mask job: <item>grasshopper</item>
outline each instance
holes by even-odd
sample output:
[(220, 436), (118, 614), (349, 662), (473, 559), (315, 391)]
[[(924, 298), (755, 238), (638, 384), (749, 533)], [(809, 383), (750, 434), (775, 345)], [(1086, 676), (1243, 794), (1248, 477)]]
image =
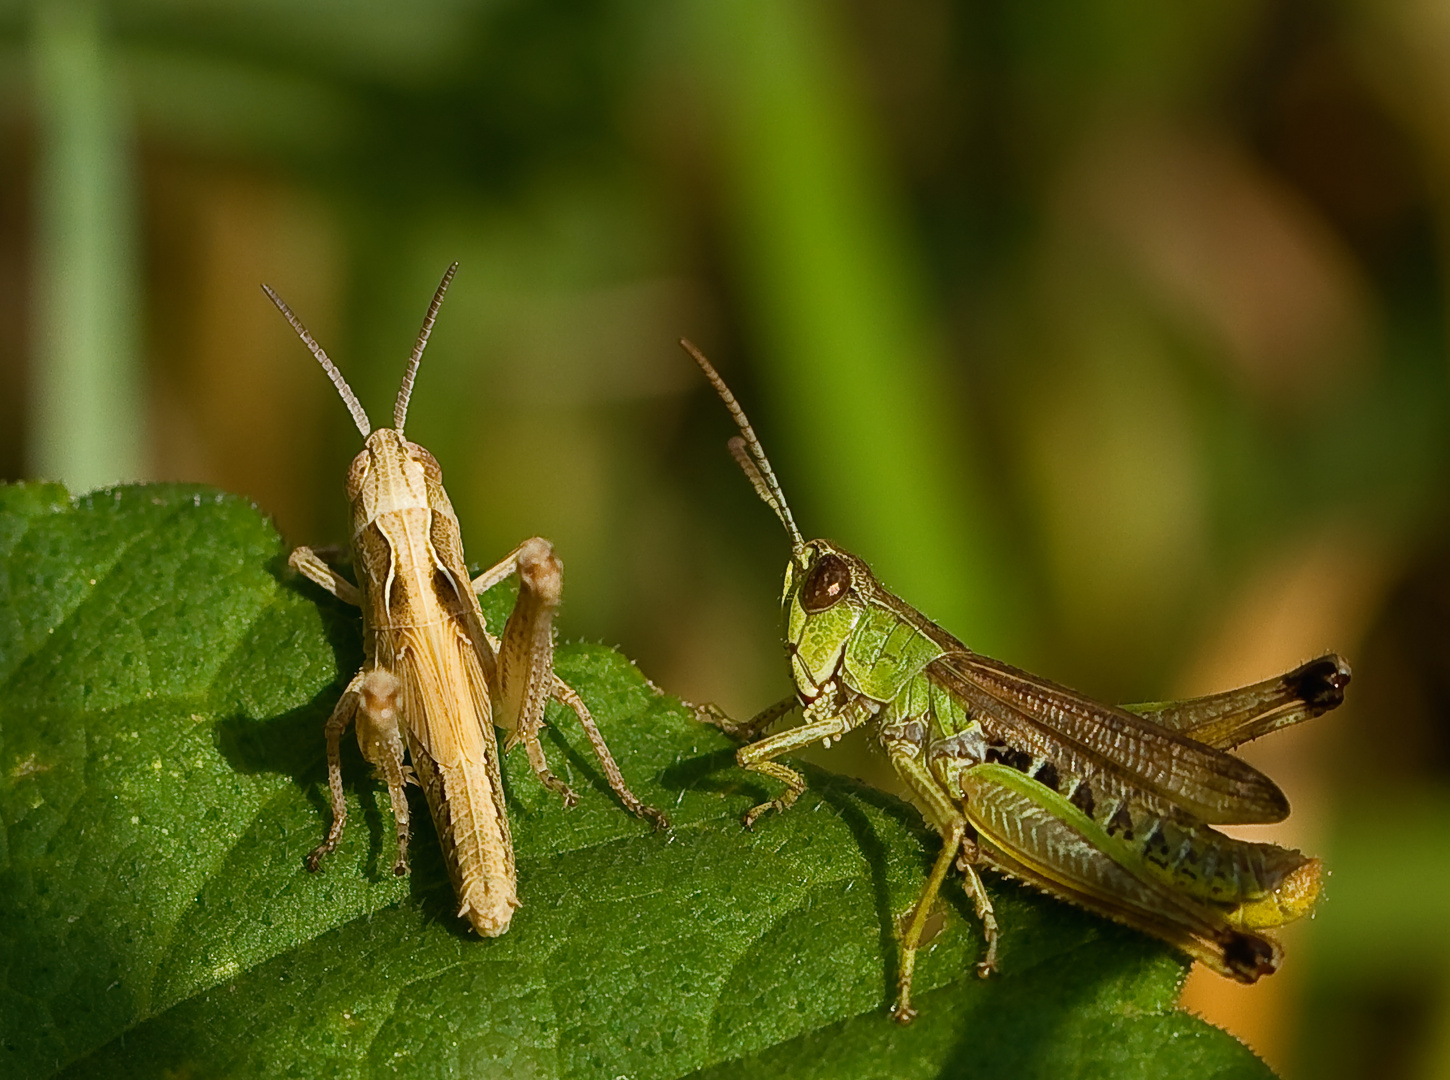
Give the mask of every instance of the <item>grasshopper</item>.
[[(410, 821), (404, 783), (420, 783), (445, 854), (445, 861), (463, 916), (482, 936), (502, 935), (518, 905), (514, 859), (493, 727), (507, 732), (506, 750), (521, 742), (540, 781), (572, 807), (578, 796), (549, 769), (538, 735), (549, 698), (574, 711), (616, 796), (630, 811), (664, 828), (665, 816), (633, 796), (584, 703), (553, 671), (552, 621), (562, 596), (562, 566), (547, 540), (527, 539), (496, 565), (470, 582), (457, 521), (433, 455), (403, 435), (407, 409), (418, 366), (448, 286), (457, 268), (456, 262), (446, 272), (427, 311), (396, 398), (392, 427), (371, 431), (367, 415), (343, 376), (289, 308), (266, 284), (263, 289), (330, 377), (366, 443), (348, 471), (347, 491), (352, 510), (352, 550), (357, 586), (342, 577), (308, 546), (295, 549), (288, 560), (295, 570), (363, 614), (364, 666), (348, 684), (325, 726), (332, 821), (325, 841), (306, 857), (311, 872), (337, 846), (346, 822), (340, 762), (340, 736), (352, 721), (362, 753), (386, 781), (398, 839), (394, 874), (406, 875)], [(519, 594), (501, 639), (488, 634), (477, 597), (515, 572), (519, 578)]]
[[(978, 867), (989, 867), (1061, 899), (1164, 940), (1218, 973), (1248, 984), (1277, 969), (1283, 952), (1267, 932), (1307, 914), (1320, 891), (1321, 863), (1294, 850), (1231, 838), (1211, 826), (1283, 821), (1290, 807), (1276, 784), (1227, 750), (1339, 706), (1352, 672), (1341, 656), (1328, 654), (1273, 679), (1233, 691), (1177, 703), (1113, 707), (976, 653), (878, 583), (864, 561), (827, 540), (803, 541), (763, 449), (738, 402), (708, 360), (688, 341), (681, 342), (721, 397), (740, 430), (729, 448), (762, 500), (777, 514), (791, 541), (781, 598), (795, 694), (739, 724), (707, 705), (701, 717), (748, 741), (736, 752), (738, 765), (783, 783), (786, 791), (745, 814), (747, 828), (767, 812), (787, 810), (807, 786), (801, 774), (776, 759), (819, 741), (828, 747), (854, 728), (869, 728), (913, 802), (944, 843), (900, 938), (895, 1020), (910, 1023), (914, 960), (930, 911), (954, 862), (984, 930), (985, 954), (976, 969), (983, 977), (995, 969), (999, 930)], [(801, 725), (760, 738), (768, 725), (799, 707), (804, 711)]]

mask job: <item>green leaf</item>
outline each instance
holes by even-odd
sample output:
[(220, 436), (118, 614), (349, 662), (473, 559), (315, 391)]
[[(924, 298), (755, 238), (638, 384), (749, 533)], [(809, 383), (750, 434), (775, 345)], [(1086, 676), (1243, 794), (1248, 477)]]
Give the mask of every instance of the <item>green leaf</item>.
[[(1267, 1069), (1231, 1037), (1174, 1009), (1185, 964), (1159, 944), (997, 879), (989, 883), (1003, 928), (1000, 976), (983, 981), (971, 974), (981, 937), (959, 890), (951, 889), (940, 932), (920, 958), (917, 1024), (902, 1030), (887, 1015), (895, 971), (894, 917), (911, 905), (938, 843), (908, 805), (818, 770), (797, 807), (746, 832), (738, 818), (764, 791), (732, 765), (732, 746), (610, 649), (584, 644), (560, 649), (559, 671), (586, 697), (636, 793), (671, 814), (674, 831), (658, 834), (615, 804), (571, 717), (555, 714), (545, 742), (555, 767), (583, 796), (571, 811), (542, 789), (518, 752), (506, 768), (523, 906), (505, 937), (482, 941), (460, 922), (427, 816), (418, 802), (411, 878), (393, 879), (387, 796), (346, 742), (343, 773), (354, 813), (341, 846), (316, 876), (302, 866), (327, 825), (322, 723), (361, 656), (358, 616), (289, 573), (279, 537), (253, 505), (206, 488), (168, 485), (125, 487), (72, 500), (55, 485), (0, 486), (0, 1072), (7, 1076), (687, 1076), (1266, 1077)], [(497, 626), (509, 598), (489, 596), (488, 617)]]

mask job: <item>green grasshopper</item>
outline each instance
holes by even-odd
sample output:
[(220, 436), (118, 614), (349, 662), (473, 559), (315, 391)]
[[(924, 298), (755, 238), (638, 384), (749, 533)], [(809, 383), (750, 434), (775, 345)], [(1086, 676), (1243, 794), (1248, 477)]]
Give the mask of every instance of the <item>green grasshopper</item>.
[[(986, 953), (976, 968), (984, 977), (995, 969), (999, 929), (978, 869), (985, 866), (1169, 943), (1221, 974), (1248, 984), (1278, 969), (1282, 947), (1264, 933), (1307, 914), (1320, 892), (1321, 862), (1293, 850), (1231, 838), (1210, 826), (1280, 822), (1290, 812), (1286, 797), (1270, 779), (1227, 751), (1256, 737), (1322, 714), (1340, 705), (1351, 669), (1339, 655), (1326, 655), (1273, 679), (1226, 693), (1174, 703), (1121, 707), (1105, 705), (971, 650), (880, 584), (863, 561), (828, 540), (804, 541), (749, 420), (723, 380), (695, 345), (681, 341), (726, 404), (740, 431), (729, 448), (763, 501), (775, 512), (792, 540), (782, 596), (788, 652), (797, 692), (740, 725), (707, 706), (701, 715), (734, 736), (750, 740), (737, 751), (738, 765), (784, 783), (786, 791), (745, 814), (747, 828), (770, 810), (787, 810), (807, 786), (801, 774), (775, 759), (817, 742), (829, 745), (857, 727), (869, 727), (916, 807), (943, 838), (943, 847), (901, 935), (895, 1020), (909, 1024), (915, 956), (931, 909), (954, 862), (983, 927)], [(801, 725), (757, 739), (769, 725), (800, 706)]]

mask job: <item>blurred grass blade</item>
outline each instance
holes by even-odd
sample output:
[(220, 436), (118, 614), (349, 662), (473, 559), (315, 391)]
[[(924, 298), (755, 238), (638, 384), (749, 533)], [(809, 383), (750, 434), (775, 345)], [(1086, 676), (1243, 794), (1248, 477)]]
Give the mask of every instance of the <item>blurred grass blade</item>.
[(36, 8), (32, 31), (39, 158), (36, 182), (37, 250), (36, 359), (33, 368), (30, 470), (80, 490), (138, 477), (143, 472), (143, 414), (134, 322), (140, 299), (134, 273), (134, 208), (124, 96), (108, 60), (98, 10), (88, 3), (43, 3)]
[(803, 523), (808, 536), (824, 531), (869, 555), (891, 589), (926, 604), (932, 615), (977, 647), (1012, 651), (1004, 560), (992, 539), (992, 516), (971, 460), (969, 438), (957, 436), (945, 405), (944, 374), (928, 318), (923, 276), (887, 179), (871, 163), (879, 159), (847, 76), (848, 66), (825, 13), (809, 0), (733, 0), (697, 6), (702, 56), (723, 139), (722, 154), (730, 180), (737, 274), (765, 362), (762, 381), (778, 402), (790, 403), (790, 424), (766, 433), (767, 446), (795, 443), (793, 457), (802, 463), (824, 513)]

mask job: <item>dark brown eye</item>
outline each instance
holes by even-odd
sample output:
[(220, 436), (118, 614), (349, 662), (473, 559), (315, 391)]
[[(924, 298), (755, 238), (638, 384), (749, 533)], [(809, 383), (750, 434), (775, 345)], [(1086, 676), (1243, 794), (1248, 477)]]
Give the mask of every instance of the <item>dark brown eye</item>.
[(801, 603), (806, 612), (814, 614), (826, 610), (842, 599), (848, 593), (851, 583), (851, 572), (846, 562), (838, 556), (828, 553), (819, 558), (808, 574), (800, 593)]

